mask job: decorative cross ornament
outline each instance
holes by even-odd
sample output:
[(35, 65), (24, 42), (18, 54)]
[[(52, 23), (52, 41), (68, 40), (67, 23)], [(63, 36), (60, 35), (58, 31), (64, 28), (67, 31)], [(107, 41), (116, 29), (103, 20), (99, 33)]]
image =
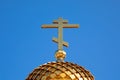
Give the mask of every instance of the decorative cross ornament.
[(58, 50), (63, 50), (63, 46), (64, 46), (68, 47), (68, 43), (64, 41), (63, 40), (63, 28), (77, 28), (80, 26), (77, 24), (68, 24), (68, 20), (65, 20), (61, 18), (58, 18), (58, 20), (54, 20), (53, 23), (54, 24), (46, 24), (42, 25), (42, 28), (58, 28), (58, 38), (53, 38), (53, 41), (57, 43), (58, 43)]
[(58, 62), (63, 62), (65, 57), (66, 57), (66, 53), (67, 52), (63, 51), (63, 46), (64, 46), (68, 47), (68, 43), (64, 41), (63, 40), (63, 28), (77, 28), (80, 26), (77, 24), (68, 24), (68, 20), (65, 20), (61, 18), (58, 18), (58, 20), (54, 20), (53, 23), (54, 24), (46, 24), (42, 25), (42, 28), (58, 28), (58, 38), (53, 38), (52, 40), (57, 43), (58, 43), (58, 50), (56, 52), (55, 57), (56, 57)]

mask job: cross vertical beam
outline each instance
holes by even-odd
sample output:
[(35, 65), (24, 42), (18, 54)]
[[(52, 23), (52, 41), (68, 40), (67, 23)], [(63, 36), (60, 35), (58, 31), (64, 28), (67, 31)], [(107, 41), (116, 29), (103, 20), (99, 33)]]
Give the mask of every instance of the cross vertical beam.
[(63, 33), (62, 22), (62, 18), (57, 19), (59, 20), (58, 23), (59, 21), (58, 26), (59, 24), (58, 29), (58, 50), (62, 50), (63, 48), (63, 42), (62, 44), (63, 40)]

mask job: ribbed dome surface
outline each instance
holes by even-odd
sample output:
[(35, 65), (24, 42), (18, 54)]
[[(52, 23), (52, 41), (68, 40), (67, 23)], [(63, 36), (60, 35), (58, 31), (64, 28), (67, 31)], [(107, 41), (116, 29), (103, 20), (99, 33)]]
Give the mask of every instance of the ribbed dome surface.
[(40, 66), (33, 70), (33, 72), (29, 74), (29, 76), (25, 79), (28, 80), (94, 80), (94, 78), (90, 72), (86, 70), (82, 67), (76, 64), (74, 64), (70, 62), (51, 62)]

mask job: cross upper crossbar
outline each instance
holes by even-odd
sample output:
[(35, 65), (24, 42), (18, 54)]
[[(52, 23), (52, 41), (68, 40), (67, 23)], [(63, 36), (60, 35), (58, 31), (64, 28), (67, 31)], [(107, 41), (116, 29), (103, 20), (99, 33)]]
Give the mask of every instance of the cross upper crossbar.
[[(78, 28), (80, 26), (77, 24), (62, 24), (62, 28)], [(42, 28), (58, 28), (58, 24), (51, 24), (47, 25), (49, 24), (46, 24), (42, 25)]]

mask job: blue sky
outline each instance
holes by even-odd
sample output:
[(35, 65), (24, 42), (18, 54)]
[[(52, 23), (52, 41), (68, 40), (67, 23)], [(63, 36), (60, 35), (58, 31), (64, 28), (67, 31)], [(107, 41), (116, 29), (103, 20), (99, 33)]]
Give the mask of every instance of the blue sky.
[(67, 52), (67, 56), (65, 60), (66, 61), (73, 62), (85, 67), (87, 70), (91, 71), (93, 75), (94, 75), (96, 80), (117, 80), (119, 79), (120, 65), (120, 1), (118, 0), (0, 0), (0, 64), (1, 62), (0, 69), (0, 80), (24, 80), (32, 70), (38, 66), (48, 62), (55, 61), (54, 54), (57, 49), (57, 44), (52, 42), (52, 37), (57, 37), (57, 29), (42, 29), (39, 27), (43, 24), (51, 24), (53, 20), (58, 19), (58, 17), (62, 17), (69, 20), (69, 23), (73, 24), (75, 23), (80, 24), (81, 27), (77, 29), (64, 29), (64, 40), (68, 42), (69, 42), (69, 48), (65, 48), (63, 49)]

